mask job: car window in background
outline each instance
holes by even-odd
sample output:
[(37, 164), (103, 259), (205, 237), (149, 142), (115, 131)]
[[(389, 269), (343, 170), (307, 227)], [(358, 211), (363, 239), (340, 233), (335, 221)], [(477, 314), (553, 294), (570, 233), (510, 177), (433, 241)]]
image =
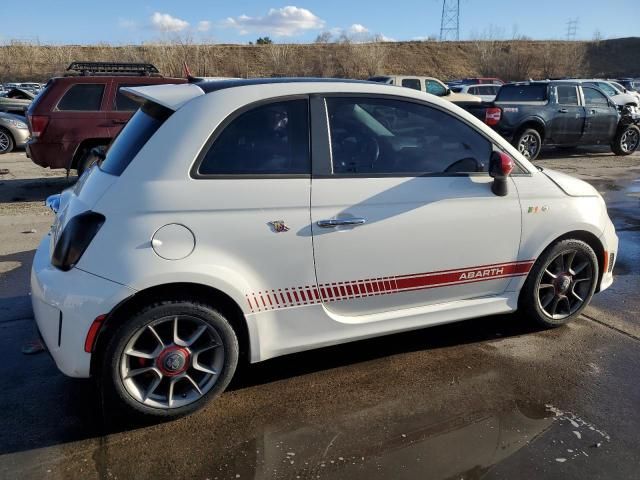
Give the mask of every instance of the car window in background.
[(487, 172), (489, 159), (492, 149), (491, 143), (475, 130), (450, 114), (431, 107), (407, 101), (369, 98), (328, 98), (327, 103), (334, 174), (353, 174), (357, 175), (382, 174), (408, 176), (418, 176), (431, 173), (458, 173)]
[(556, 87), (557, 89), (557, 94), (558, 104), (565, 105), (578, 105), (578, 101), (577, 88), (574, 86), (566, 86), (560, 85)]
[(115, 99), (115, 110), (122, 111), (135, 111), (140, 107), (140, 103), (137, 102), (122, 93), (121, 89), (125, 87), (137, 87), (146, 86), (143, 84), (119, 84), (117, 87), (117, 91)]
[(420, 80), (418, 79), (402, 79), (401, 86), (418, 90), (421, 90)]
[(306, 100), (293, 100), (263, 105), (241, 114), (226, 127), (207, 152), (197, 172), (202, 175), (301, 174), (310, 174), (309, 136), (308, 121), (308, 106)]
[(450, 87), (451, 91), (457, 93), (463, 92), (462, 91), (464, 87), (460, 86), (456, 86), (454, 87)]
[(605, 107), (609, 105), (607, 97), (599, 91), (593, 88), (583, 87), (583, 92), (585, 100), (585, 105), (590, 106), (605, 106)]
[(58, 104), (57, 109), (65, 111), (99, 111), (101, 106), (102, 99), (105, 87), (105, 84), (76, 84), (71, 87), (64, 95)]
[(427, 80), (425, 81), (426, 85), (426, 90), (427, 92), (436, 96), (444, 96), (446, 93), (446, 88), (438, 82), (431, 80)]
[(547, 84), (542, 84), (540, 85), (507, 85), (501, 87), (496, 100), (501, 102), (540, 101), (547, 101)]
[(151, 102), (146, 102), (131, 118), (115, 139), (109, 148), (106, 157), (100, 165), (100, 169), (109, 174), (119, 176), (126, 168), (151, 137), (160, 127), (173, 112), (166, 108)]
[(607, 83), (603, 82), (598, 82), (593, 84), (591, 84), (596, 86), (606, 93), (606, 94), (610, 96), (616, 95), (620, 92), (615, 91), (617, 90)]

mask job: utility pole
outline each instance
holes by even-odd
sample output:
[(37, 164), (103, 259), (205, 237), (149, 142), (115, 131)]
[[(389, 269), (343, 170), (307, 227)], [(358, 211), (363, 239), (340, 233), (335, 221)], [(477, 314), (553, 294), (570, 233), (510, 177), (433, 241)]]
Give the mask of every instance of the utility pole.
[(440, 41), (454, 40), (459, 42), (459, 22), (460, 0), (443, 0), (440, 35)]
[(567, 23), (567, 31), (566, 38), (567, 36), (567, 41), (574, 41), (576, 40), (577, 32), (578, 28), (579, 18), (574, 18), (576, 19), (570, 19)]

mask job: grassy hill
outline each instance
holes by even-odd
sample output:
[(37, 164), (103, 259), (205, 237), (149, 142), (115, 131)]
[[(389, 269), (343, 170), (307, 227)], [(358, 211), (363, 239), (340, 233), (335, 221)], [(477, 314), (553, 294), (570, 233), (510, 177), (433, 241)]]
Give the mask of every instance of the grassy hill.
[(15, 42), (0, 46), (0, 82), (15, 81), (44, 81), (53, 76), (62, 74), (72, 60), (99, 61), (137, 61), (154, 63), (165, 75), (182, 76), (182, 63), (185, 59), (195, 75), (244, 77), (265, 76), (313, 76), (361, 78), (384, 73), (429, 75), (445, 79), (473, 76), (497, 76), (507, 80), (569, 76), (607, 77), (640, 76), (640, 37), (593, 42), (537, 41), (521, 40), (499, 41), (353, 43), (245, 45), (170, 43), (116, 46), (108, 45), (70, 45), (60, 46), (38, 45)]

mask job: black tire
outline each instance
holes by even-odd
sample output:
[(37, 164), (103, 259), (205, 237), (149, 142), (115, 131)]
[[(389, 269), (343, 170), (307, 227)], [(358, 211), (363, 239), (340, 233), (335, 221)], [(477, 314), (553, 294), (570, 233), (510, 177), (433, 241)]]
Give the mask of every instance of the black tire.
[[(141, 419), (159, 418), (168, 419), (176, 418), (192, 413), (205, 405), (209, 401), (224, 391), (234, 375), (239, 360), (239, 345), (235, 331), (222, 313), (211, 306), (193, 300), (172, 300), (158, 302), (141, 309), (118, 327), (107, 343), (101, 363), (99, 376), (107, 405), (111, 398), (116, 401), (118, 409), (128, 415), (132, 415)], [(125, 346), (141, 331), (146, 332), (149, 325), (165, 318), (182, 317), (194, 318), (206, 326), (210, 326), (217, 335), (217, 342), (222, 342), (216, 350), (223, 349), (223, 359), (212, 386), (196, 400), (188, 404), (171, 408), (164, 408), (146, 405), (134, 397), (127, 388), (122, 373), (122, 361), (127, 362), (124, 352)], [(149, 361), (152, 367), (156, 367), (162, 356)], [(196, 362), (196, 354), (192, 353), (187, 362)], [(161, 377), (162, 381), (170, 381), (171, 377)], [(155, 323), (155, 330), (160, 329)], [(185, 382), (189, 388), (190, 382)]]
[[(597, 257), (592, 248), (586, 243), (580, 240), (566, 239), (555, 243), (548, 247), (536, 261), (526, 281), (520, 294), (520, 308), (528, 318), (547, 328), (556, 327), (563, 325), (576, 318), (589, 303), (594, 293), (599, 275), (599, 269)], [(569, 260), (572, 251), (575, 255)], [(570, 277), (568, 286), (566, 277)], [(551, 311), (557, 314), (552, 316)], [(579, 272), (573, 274), (579, 268)], [(556, 274), (555, 278), (550, 274)], [(556, 301), (559, 296), (560, 300)]]
[(0, 128), (0, 154), (4, 154), (9, 153), (14, 150), (15, 144), (12, 134), (7, 130), (3, 128)]
[(616, 135), (611, 145), (611, 148), (614, 154), (618, 156), (625, 156), (634, 153), (637, 149), (640, 143), (640, 128), (635, 125), (629, 125), (625, 128), (620, 130)]
[(101, 146), (83, 150), (78, 161), (77, 166), (77, 173), (79, 177), (86, 171), (94, 165), (100, 160), (100, 156), (96, 154), (96, 150), (105, 151), (107, 147)]
[(540, 133), (536, 130), (532, 128), (528, 128), (519, 133), (514, 140), (513, 144), (515, 148), (529, 160), (532, 161), (538, 157), (542, 147), (542, 139)]

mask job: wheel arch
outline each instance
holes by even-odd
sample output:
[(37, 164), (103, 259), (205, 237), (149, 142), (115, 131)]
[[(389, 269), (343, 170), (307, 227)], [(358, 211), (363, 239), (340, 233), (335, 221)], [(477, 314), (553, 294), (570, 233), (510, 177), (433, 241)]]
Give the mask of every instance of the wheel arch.
[(540, 135), (542, 142), (546, 141), (545, 140), (545, 125), (542, 119), (535, 117), (529, 117), (522, 122), (515, 130), (514, 139), (518, 138), (521, 133), (525, 130), (531, 128), (537, 131)]
[(90, 373), (93, 377), (99, 369), (101, 364), (101, 359), (111, 336), (119, 324), (125, 321), (127, 316), (146, 305), (156, 301), (174, 299), (199, 301), (210, 305), (220, 310), (231, 324), (238, 338), (241, 362), (246, 363), (250, 357), (250, 339), (248, 326), (243, 311), (233, 298), (224, 292), (211, 286), (197, 283), (180, 282), (157, 285), (139, 291), (124, 300), (114, 307), (103, 322), (98, 333), (91, 357)]
[(76, 148), (73, 154), (70, 165), (69, 164), (69, 169), (76, 169), (79, 161), (85, 151), (89, 150), (94, 147), (107, 145), (111, 142), (112, 138), (89, 138), (81, 141)]

